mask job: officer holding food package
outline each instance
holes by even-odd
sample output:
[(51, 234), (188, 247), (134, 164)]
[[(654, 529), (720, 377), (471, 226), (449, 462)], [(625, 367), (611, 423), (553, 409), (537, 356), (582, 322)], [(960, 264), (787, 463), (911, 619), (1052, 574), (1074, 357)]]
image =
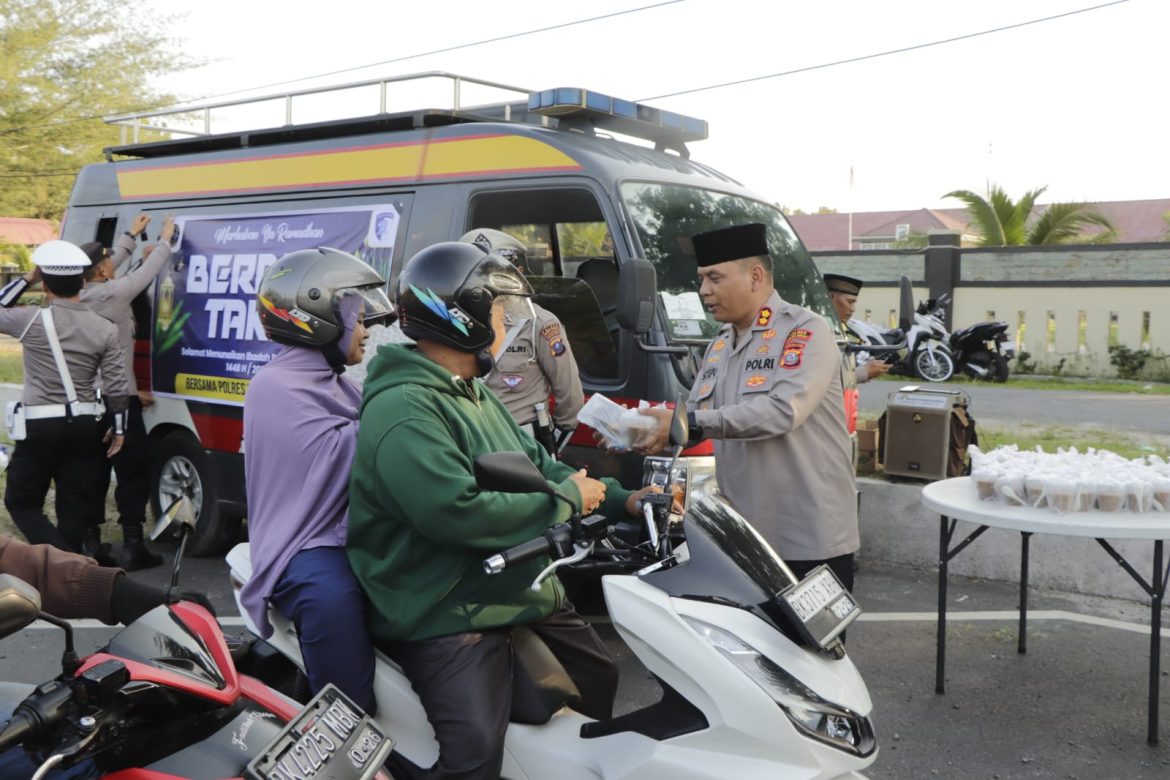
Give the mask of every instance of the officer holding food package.
[[(765, 225), (753, 222), (693, 236), (702, 301), (716, 320), (724, 324), (707, 348), (688, 401), (689, 440), (713, 439), (719, 489), (800, 577), (826, 562), (846, 588), (853, 588), (852, 558), (859, 545), (855, 480), (843, 401), (843, 365), (832, 327), (819, 314), (782, 300), (774, 286)], [(641, 411), (657, 418), (658, 425), (635, 443), (635, 451), (657, 454), (667, 442), (671, 412), (660, 407)]]
[[(859, 343), (859, 339), (848, 329), (848, 322), (853, 316), (860, 291), (864, 284), (862, 280), (838, 274), (824, 274), (823, 279), (828, 290), (843, 331), (847, 339), (853, 343)], [(858, 365), (855, 353), (850, 352), (846, 354), (846, 362), (855, 375), (857, 383), (864, 383), (889, 372), (891, 365), (881, 360), (871, 359), (862, 364)]]
[[(525, 299), (504, 311), (502, 325), (506, 335), (492, 370), (483, 381), (522, 428), (541, 424), (536, 408), (537, 403), (547, 405), (551, 395), (555, 400), (550, 421), (560, 430), (571, 430), (577, 426), (577, 415), (583, 406), (584, 398), (577, 365), (562, 324), (557, 317), (545, 309)], [(469, 231), (460, 239), (506, 258), (522, 273), (528, 275), (526, 248), (519, 240), (501, 231), (487, 228)]]
[[(23, 348), (24, 386), (22, 400), (6, 410), (9, 435), (17, 443), (8, 467), (4, 501), (11, 516), (30, 544), (48, 543), (75, 552), (82, 552), (85, 530), (96, 527), (104, 516), (104, 488), (111, 458), (122, 448), (129, 388), (115, 324), (93, 312), (79, 299), (89, 258), (77, 245), (55, 239), (39, 246), (31, 256), (35, 269), (0, 289), (0, 331), (19, 339)], [(39, 280), (44, 284), (47, 307), (12, 307), (25, 289)], [(55, 483), (58, 528), (54, 528), (44, 513), (44, 502), (51, 482)], [(100, 370), (105, 406), (98, 399), (96, 378)], [(107, 407), (113, 416), (109, 430), (101, 422)]]

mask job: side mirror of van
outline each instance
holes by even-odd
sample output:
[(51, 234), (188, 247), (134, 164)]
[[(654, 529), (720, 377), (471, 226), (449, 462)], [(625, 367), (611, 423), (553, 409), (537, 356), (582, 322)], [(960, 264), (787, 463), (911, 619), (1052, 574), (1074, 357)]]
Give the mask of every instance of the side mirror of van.
[(656, 272), (652, 263), (643, 259), (634, 259), (622, 264), (617, 299), (617, 317), (620, 327), (639, 336), (647, 334), (652, 327), (655, 309), (656, 287)]

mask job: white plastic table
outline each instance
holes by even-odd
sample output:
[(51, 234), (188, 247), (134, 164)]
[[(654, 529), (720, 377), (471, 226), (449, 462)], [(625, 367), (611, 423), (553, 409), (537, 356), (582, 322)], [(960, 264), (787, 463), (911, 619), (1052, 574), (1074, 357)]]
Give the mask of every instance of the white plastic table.
[[(923, 489), (921, 500), (924, 506), (940, 514), (938, 606), (936, 673), (936, 693), (944, 694), (947, 574), (949, 562), (990, 527), (1021, 532), (1021, 561), (1018, 653), (1026, 653), (1026, 632), (1029, 538), (1035, 533), (1093, 538), (1132, 577), (1151, 599), (1151, 634), (1149, 676), (1148, 743), (1155, 744), (1158, 740), (1161, 610), (1170, 573), (1164, 566), (1164, 540), (1170, 539), (1170, 512), (1138, 513), (1073, 512), (1061, 514), (1042, 509), (1009, 506), (979, 499), (973, 482), (968, 476), (931, 483)], [(1105, 539), (1151, 540), (1154, 544), (1152, 577), (1148, 583)], [(950, 547), (958, 519), (980, 526), (954, 547)]]

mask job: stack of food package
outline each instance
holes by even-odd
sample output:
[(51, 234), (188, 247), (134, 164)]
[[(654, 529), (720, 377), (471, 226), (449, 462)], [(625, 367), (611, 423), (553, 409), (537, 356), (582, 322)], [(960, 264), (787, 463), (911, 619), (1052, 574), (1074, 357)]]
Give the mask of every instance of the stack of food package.
[(1021, 451), (1013, 444), (984, 453), (974, 446), (969, 448), (972, 458), (972, 479), (980, 498), (1013, 506), (1027, 506), (1061, 513), (1081, 511), (1125, 512), (1141, 513), (1170, 511), (1170, 463), (1155, 455), (1130, 460), (1109, 451), (1090, 448), (1082, 453), (1075, 447), (1049, 454), (1037, 447), (1035, 451)]

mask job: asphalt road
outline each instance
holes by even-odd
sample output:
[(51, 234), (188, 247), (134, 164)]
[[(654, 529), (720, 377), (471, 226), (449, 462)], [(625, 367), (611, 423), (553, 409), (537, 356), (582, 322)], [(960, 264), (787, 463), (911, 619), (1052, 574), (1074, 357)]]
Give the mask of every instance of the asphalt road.
[[(1170, 680), (1163, 671), (1162, 744), (1146, 745), (1147, 675), (1149, 655), (1148, 608), (1136, 602), (1101, 599), (1032, 590), (1027, 656), (1016, 654), (1016, 620), (1009, 614), (1017, 602), (1017, 588), (1009, 584), (951, 578), (946, 695), (934, 694), (936, 576), (933, 572), (874, 566), (862, 561), (855, 590), (867, 612), (849, 632), (849, 652), (867, 683), (873, 700), (880, 755), (866, 775), (874, 779), (974, 778), (1127, 778), (1138, 780), (1170, 777)], [(0, 641), (0, 666), (7, 681), (42, 682), (57, 673), (63, 639), (59, 628), (30, 628)], [(219, 559), (190, 559), (183, 566), (183, 585), (207, 593), (231, 632), (239, 630), (224, 563)], [(623, 671), (617, 711), (627, 711), (655, 700), (656, 684), (608, 625), (598, 624)], [(78, 652), (93, 652), (115, 629), (87, 628), (77, 631)], [(158, 569), (131, 575), (162, 585), (170, 572)], [(1043, 617), (1045, 609), (1068, 617)]]
[(1170, 395), (1146, 395), (1057, 390), (1014, 389), (1010, 381), (1002, 385), (978, 383), (923, 383), (907, 381), (876, 381), (860, 385), (860, 413), (878, 415), (884, 411), (890, 395), (904, 385), (915, 384), (926, 389), (957, 389), (967, 393), (971, 399), (970, 412), (982, 424), (1010, 425), (1017, 423), (1078, 426), (1093, 425), (1112, 429), (1170, 436)]

